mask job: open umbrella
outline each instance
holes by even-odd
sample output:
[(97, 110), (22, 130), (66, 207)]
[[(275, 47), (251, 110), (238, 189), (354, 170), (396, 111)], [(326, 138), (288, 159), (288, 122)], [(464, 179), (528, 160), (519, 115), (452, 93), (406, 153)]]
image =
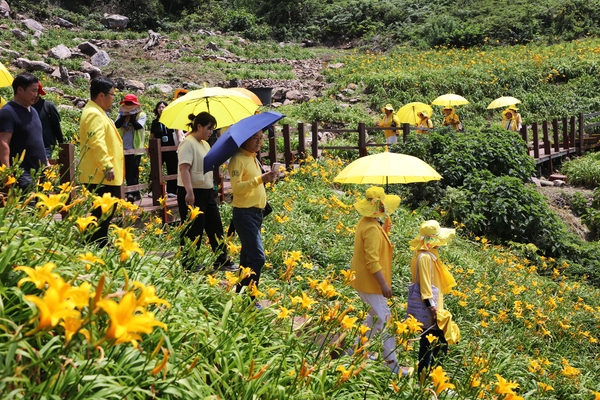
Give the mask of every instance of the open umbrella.
[(431, 104), (447, 107), (453, 107), (453, 106), (469, 104), (468, 100), (461, 96), (456, 94), (446, 94), (436, 98)]
[(160, 120), (167, 128), (176, 129), (187, 130), (189, 122), (188, 114), (197, 114), (204, 111), (208, 112), (216, 118), (217, 124), (216, 128), (232, 125), (238, 121), (248, 116), (253, 115), (258, 106), (248, 97), (236, 91), (217, 87), (210, 87), (197, 90), (193, 90), (175, 100), (166, 107), (161, 114)]
[(8, 70), (4, 65), (0, 63), (0, 87), (11, 86), (13, 81), (13, 77), (12, 76)]
[(243, 119), (234, 124), (218, 138), (206, 155), (204, 159), (204, 171), (210, 171), (222, 164), (236, 153), (239, 147), (249, 138), (258, 132), (282, 119), (286, 115), (271, 111), (267, 111), (262, 113), (250, 116)]
[(253, 100), (256, 105), (260, 106), (264, 105), (263, 104), (259, 97), (253, 92), (245, 88), (239, 87), (233, 87), (235, 88), (230, 88), (230, 90), (233, 90), (243, 94)]
[(359, 158), (347, 166), (334, 178), (334, 182), (344, 183), (367, 184), (386, 184), (386, 191), (389, 183), (403, 183), (426, 182), (432, 180), (439, 180), (443, 177), (428, 164), (416, 157), (404, 154), (385, 152)]
[(432, 108), (428, 105), (424, 103), (420, 102), (411, 102), (401, 107), (396, 113), (401, 123), (408, 123), (414, 125), (421, 121), (417, 114), (424, 111), (427, 112), (429, 116), (432, 116)]
[(498, 98), (493, 101), (488, 105), (487, 109), (492, 109), (510, 106), (517, 104), (522, 102), (516, 98), (508, 96), (504, 96), (499, 98)]

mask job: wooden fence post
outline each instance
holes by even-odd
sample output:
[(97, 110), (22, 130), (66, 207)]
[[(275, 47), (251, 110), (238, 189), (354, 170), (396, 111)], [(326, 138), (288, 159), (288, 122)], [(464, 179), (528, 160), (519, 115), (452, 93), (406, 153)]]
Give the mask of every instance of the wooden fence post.
[(358, 141), (359, 153), (359, 157), (362, 157), (367, 156), (366, 141), (366, 128), (365, 123), (362, 122), (358, 124)]
[(551, 149), (549, 137), (548, 126), (548, 121), (543, 121), (542, 125), (543, 135), (543, 139), (544, 151), (545, 155), (549, 157), (549, 163), (550, 171), (553, 171), (552, 164)]
[[(520, 132), (521, 136), (527, 147), (527, 149), (529, 145), (528, 134), (528, 130), (526, 125), (522, 125)], [(528, 153), (529, 155), (529, 150)]]
[(571, 116), (570, 121), (570, 133), (569, 131), (570, 138), (569, 142), (572, 147), (576, 148), (577, 146), (575, 138), (576, 119), (575, 116)]
[(269, 144), (269, 162), (271, 166), (275, 163), (278, 162), (277, 157), (277, 143), (275, 135), (273, 130), (273, 134), (270, 134), (271, 130), (269, 130), (268, 140)]
[(297, 127), (298, 131), (298, 151), (299, 157), (303, 157), (302, 158), (306, 157), (306, 147), (305, 136), (304, 123), (300, 122), (299, 122)]
[(578, 136), (579, 134), (578, 141), (578, 155), (583, 155), (585, 151), (584, 148), (584, 120), (583, 113), (580, 113), (578, 117)]
[(533, 139), (533, 144), (534, 158), (539, 158), (539, 139), (538, 124), (539, 123), (536, 122), (532, 123)]
[(150, 139), (149, 142), (148, 152), (150, 160), (150, 170), (151, 190), (153, 198), (152, 202), (153, 206), (159, 206), (159, 198), (163, 197), (162, 182), (162, 162), (161, 141), (158, 139)]
[(60, 165), (60, 183), (74, 182), (75, 178), (74, 155), (74, 145), (69, 143), (60, 143), (59, 146), (60, 149), (58, 157), (58, 161)]
[(318, 157), (318, 139), (319, 141), (318, 132), (318, 123), (313, 121), (312, 126), (312, 141), (311, 145), (312, 151), (312, 157), (315, 159), (319, 158)]
[(289, 124), (284, 124), (283, 127), (282, 134), (283, 132), (284, 146), (284, 161), (285, 159), (286, 170), (290, 170), (290, 169), (292, 165), (293, 158), (291, 149), (290, 130)]
[(410, 132), (410, 124), (406, 123), (405, 122), (402, 126), (403, 136), (403, 143), (406, 143), (408, 136)]
[(567, 157), (570, 153), (570, 144), (568, 132), (568, 121), (567, 117), (563, 117), (562, 120), (562, 130), (563, 142), (563, 146), (567, 151)]
[(560, 150), (559, 132), (558, 125), (558, 119), (554, 118), (552, 121), (553, 138), (554, 144), (554, 150), (557, 152), (561, 151)]

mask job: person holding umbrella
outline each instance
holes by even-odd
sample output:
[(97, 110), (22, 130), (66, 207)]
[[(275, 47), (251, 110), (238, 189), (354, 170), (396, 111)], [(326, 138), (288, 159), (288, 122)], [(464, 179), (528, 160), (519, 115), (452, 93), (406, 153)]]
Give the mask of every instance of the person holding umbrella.
[(511, 105), (503, 112), (511, 112), (515, 121), (516, 127), (516, 131), (520, 131), (522, 127), (522, 118), (520, 114), (516, 105)]
[[(262, 128), (243, 142), (231, 159), (228, 166), (233, 197), (232, 203), (233, 209), (232, 219), (241, 242), (240, 265), (251, 269), (253, 273), (241, 281), (235, 289), (239, 293), (244, 286), (248, 286), (253, 282), (257, 287), (259, 282), (262, 268), (265, 262), (265, 255), (261, 237), (261, 228), (263, 220), (263, 211), (267, 204), (265, 183), (274, 182), (278, 175), (278, 171), (262, 172), (260, 164), (256, 157), (260, 150), (263, 139)], [(262, 308), (259, 303), (255, 304), (258, 309)]]
[(503, 117), (501, 124), (504, 129), (517, 132), (519, 131), (518, 125), (513, 110), (509, 109), (507, 109), (502, 112), (502, 119)]
[(444, 117), (442, 123), (443, 126), (449, 126), (458, 131), (463, 131), (462, 124), (459, 117), (455, 112), (454, 108), (450, 106), (445, 106), (442, 110)]
[(429, 114), (425, 111), (421, 111), (423, 112), (418, 112), (417, 115), (418, 116), (420, 120), (419, 121), (416, 125), (416, 127), (421, 128), (425, 128), (415, 131), (420, 134), (427, 133), (428, 133), (428, 131), (434, 127), (433, 123), (430, 118)]
[[(382, 110), (385, 115), (382, 120), (376, 123), (376, 127), (385, 127), (398, 128), (400, 125), (400, 121), (398, 117), (394, 113), (394, 109), (392, 105), (388, 103)], [(395, 130), (383, 130), (386, 138), (386, 144), (390, 145), (397, 143), (398, 137), (401, 131)]]
[[(177, 198), (179, 211), (182, 221), (186, 220), (190, 208), (197, 207), (202, 211), (190, 224), (182, 236), (181, 241), (183, 247), (186, 237), (191, 241), (197, 241), (197, 247), (201, 247), (203, 231), (207, 233), (212, 250), (218, 256), (213, 266), (221, 270), (235, 272), (238, 267), (228, 258), (223, 239), (223, 227), (216, 198), (217, 194), (214, 188), (213, 171), (204, 171), (204, 159), (210, 148), (207, 141), (217, 123), (215, 118), (207, 112), (202, 112), (197, 115), (191, 114), (188, 117), (190, 121), (189, 125), (190, 131), (178, 148), (178, 159)], [(191, 264), (191, 257), (185, 257), (183, 263), (184, 268), (190, 270), (200, 269)]]

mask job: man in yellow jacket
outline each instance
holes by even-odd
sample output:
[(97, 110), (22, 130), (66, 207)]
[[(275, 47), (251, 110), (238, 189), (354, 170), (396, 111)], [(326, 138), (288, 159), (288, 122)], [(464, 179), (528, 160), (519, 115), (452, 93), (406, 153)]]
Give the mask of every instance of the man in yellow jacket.
[[(376, 126), (381, 127), (400, 128), (400, 121), (398, 117), (394, 112), (394, 109), (392, 105), (388, 103), (386, 106), (382, 108), (382, 112), (385, 114), (382, 120), (376, 123)], [(383, 130), (386, 138), (386, 144), (390, 145), (392, 144), (396, 144), (398, 140), (398, 137), (401, 131), (399, 130)]]
[[(357, 290), (362, 301), (370, 306), (366, 320), (365, 325), (370, 328), (369, 334), (372, 338), (380, 332), (391, 317), (391, 313), (386, 299), (392, 298), (391, 284), (392, 280), (392, 245), (388, 236), (391, 226), (389, 215), (394, 212), (401, 202), (399, 196), (393, 195), (386, 195), (382, 187), (371, 187), (366, 192), (366, 197), (353, 205), (362, 217), (355, 228), (354, 249), (351, 265), (351, 269), (355, 274), (355, 278), (350, 285)], [(395, 340), (393, 333), (384, 337), (384, 349), (383, 356), (388, 366), (394, 373), (398, 373), (400, 368), (397, 362), (395, 350)]]
[[(90, 91), (90, 100), (85, 107), (82, 113), (79, 134), (81, 149), (80, 161), (78, 165), (79, 180), (99, 196), (107, 193), (116, 198), (121, 198), (121, 189), (124, 179), (124, 157), (122, 139), (112, 120), (107, 114), (113, 104), (115, 93), (115, 84), (111, 79), (104, 77), (98, 77), (91, 80)], [(99, 219), (98, 229), (89, 239), (96, 242), (101, 246), (105, 246), (107, 242), (107, 235), (114, 208), (103, 217), (101, 207), (92, 210), (92, 215)]]

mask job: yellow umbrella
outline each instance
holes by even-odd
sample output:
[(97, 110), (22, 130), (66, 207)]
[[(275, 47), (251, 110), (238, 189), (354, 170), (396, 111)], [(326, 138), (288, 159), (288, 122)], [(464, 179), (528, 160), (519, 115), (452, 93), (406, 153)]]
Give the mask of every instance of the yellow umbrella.
[(504, 96), (499, 98), (498, 98), (493, 101), (488, 105), (487, 109), (492, 109), (510, 106), (517, 104), (522, 102), (516, 98), (508, 96)]
[(432, 180), (439, 180), (443, 177), (428, 164), (416, 157), (404, 154), (385, 152), (359, 158), (347, 166), (334, 178), (334, 182), (344, 183), (389, 185), (391, 183), (403, 183), (426, 182)]
[(13, 77), (12, 76), (8, 70), (4, 65), (0, 63), (0, 87), (11, 86), (13, 81)]
[(396, 113), (401, 123), (408, 123), (414, 125), (421, 121), (417, 114), (424, 111), (431, 117), (432, 115), (432, 108), (428, 105), (424, 103), (420, 102), (411, 102), (401, 107)]
[(453, 106), (469, 104), (468, 100), (461, 96), (456, 94), (446, 94), (436, 98), (431, 104), (447, 107), (453, 107)]
[(239, 92), (253, 100), (255, 104), (259, 105), (257, 106), (262, 106), (263, 104), (259, 97), (253, 92), (245, 88), (238, 87), (230, 88), (230, 89)]
[(258, 107), (251, 99), (236, 91), (217, 87), (210, 87), (197, 90), (193, 90), (171, 102), (163, 111), (159, 121), (169, 128), (176, 129), (187, 130), (190, 122), (188, 116), (192, 114), (196, 115), (201, 112), (205, 111), (214, 116), (217, 121), (216, 129), (222, 127), (231, 125), (246, 117), (253, 115)]

